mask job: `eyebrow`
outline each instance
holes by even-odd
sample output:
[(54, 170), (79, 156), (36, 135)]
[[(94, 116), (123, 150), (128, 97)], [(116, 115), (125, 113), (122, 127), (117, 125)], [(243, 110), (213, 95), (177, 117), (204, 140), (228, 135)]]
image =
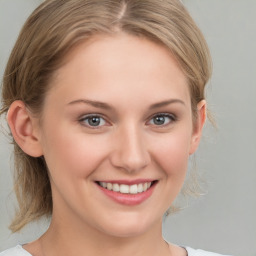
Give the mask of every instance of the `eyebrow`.
[(179, 104), (185, 105), (184, 101), (183, 101), (179, 99), (169, 99), (171, 100), (166, 100), (158, 103), (152, 104), (149, 109), (153, 109), (158, 108), (169, 105), (170, 104), (177, 103), (181, 103)]
[(74, 101), (73, 101), (67, 104), (69, 105), (78, 104), (80, 103), (81, 105), (81, 103), (90, 105), (97, 108), (105, 109), (110, 110), (114, 108), (112, 107), (108, 104), (103, 102), (96, 101), (85, 99), (79, 99)]
[[(81, 103), (90, 105), (94, 107), (102, 109), (113, 110), (114, 108), (110, 105), (106, 103), (98, 101), (91, 100), (85, 99), (77, 99), (79, 100), (75, 100), (67, 104), (70, 105), (77, 104), (81, 104)], [(158, 108), (169, 105), (170, 104), (177, 103), (181, 103), (179, 104), (185, 105), (185, 104), (182, 100), (178, 99), (169, 99), (171, 100), (167, 100), (150, 105), (149, 109), (153, 109)]]

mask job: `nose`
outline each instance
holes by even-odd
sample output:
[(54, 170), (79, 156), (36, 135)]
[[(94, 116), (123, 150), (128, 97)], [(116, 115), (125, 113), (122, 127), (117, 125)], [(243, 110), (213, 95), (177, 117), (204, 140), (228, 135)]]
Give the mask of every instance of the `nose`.
[(146, 146), (146, 142), (143, 138), (143, 132), (138, 129), (134, 127), (128, 127), (119, 130), (115, 133), (115, 137), (113, 142), (114, 148), (110, 157), (112, 165), (116, 167), (124, 170), (128, 172), (137, 172), (145, 168), (151, 161), (149, 152)]

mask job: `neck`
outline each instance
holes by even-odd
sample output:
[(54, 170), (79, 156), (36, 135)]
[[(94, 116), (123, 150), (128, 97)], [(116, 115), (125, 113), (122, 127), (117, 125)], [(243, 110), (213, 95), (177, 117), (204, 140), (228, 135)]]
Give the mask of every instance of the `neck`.
[(101, 231), (82, 223), (69, 222), (67, 221), (63, 222), (56, 218), (55, 219), (53, 214), (52, 222), (48, 230), (41, 238), (41, 243), (44, 254), (48, 256), (61, 255), (65, 256), (66, 255), (70, 256), (75, 255), (85, 255), (96, 256), (120, 256), (118, 255), (127, 256), (141, 256), (145, 255), (149, 256), (158, 255), (168, 255), (170, 254), (168, 246), (162, 237), (162, 225), (161, 220), (154, 224), (150, 229), (140, 234), (131, 235), (126, 237), (118, 237)]

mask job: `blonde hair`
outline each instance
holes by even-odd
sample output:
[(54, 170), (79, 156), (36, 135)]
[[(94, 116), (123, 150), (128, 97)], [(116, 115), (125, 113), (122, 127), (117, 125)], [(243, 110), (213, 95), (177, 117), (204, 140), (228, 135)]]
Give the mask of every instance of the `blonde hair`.
[[(204, 88), (211, 74), (211, 62), (208, 47), (202, 34), (185, 8), (179, 0), (54, 0), (46, 0), (33, 12), (24, 25), (10, 56), (4, 75), (2, 93), (2, 107), (0, 111), (0, 115), (7, 112), (13, 101), (21, 99), (34, 114), (40, 115), (50, 81), (56, 70), (62, 65), (64, 58), (72, 48), (96, 34), (115, 34), (121, 31), (136, 36), (143, 37), (161, 44), (169, 49), (178, 62), (188, 81), (188, 85), (190, 89), (192, 109), (195, 117), (197, 112), (197, 103), (204, 98)], [(18, 201), (19, 209), (10, 227), (14, 232), (19, 230), (28, 223), (52, 212), (52, 203), (51, 190), (46, 163), (43, 157), (35, 158), (25, 154), (13, 139), (14, 149), (15, 171), (15, 191)]]

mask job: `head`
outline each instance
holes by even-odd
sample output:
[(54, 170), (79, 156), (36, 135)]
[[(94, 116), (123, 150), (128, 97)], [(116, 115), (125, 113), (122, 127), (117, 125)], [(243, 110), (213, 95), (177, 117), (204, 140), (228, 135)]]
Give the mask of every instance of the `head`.
[[(117, 36), (121, 34), (148, 41), (165, 48), (171, 55), (185, 76), (191, 101), (192, 123), (196, 125), (198, 117), (198, 104), (205, 98), (204, 91), (211, 72), (209, 52), (205, 41), (200, 31), (180, 1), (176, 0), (157, 1), (153, 0), (140, 1), (126, 0), (114, 1), (106, 0), (96, 1), (92, 0), (70, 1), (49, 0), (44, 2), (34, 11), (25, 24), (14, 47), (6, 68), (3, 81), (2, 98), (3, 105), (1, 110), (1, 114), (8, 112), (13, 102), (20, 102), (33, 117), (38, 118), (39, 122), (43, 122), (43, 112), (47, 96), (51, 91), (53, 82), (56, 78), (58, 71), (69, 62), (70, 55), (83, 44), (101, 36)], [(15, 162), (15, 189), (20, 207), (19, 211), (11, 227), (15, 231), (19, 230), (27, 223), (44, 215), (50, 215), (52, 211), (52, 203), (51, 188), (48, 173), (47, 164), (43, 155), (35, 149), (25, 153), (13, 139)]]

